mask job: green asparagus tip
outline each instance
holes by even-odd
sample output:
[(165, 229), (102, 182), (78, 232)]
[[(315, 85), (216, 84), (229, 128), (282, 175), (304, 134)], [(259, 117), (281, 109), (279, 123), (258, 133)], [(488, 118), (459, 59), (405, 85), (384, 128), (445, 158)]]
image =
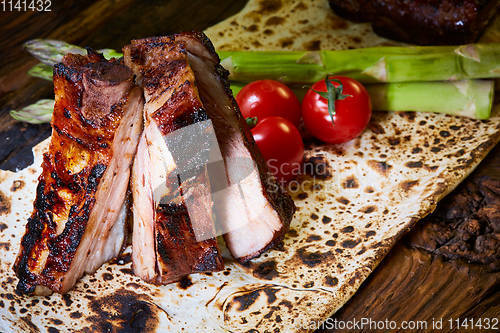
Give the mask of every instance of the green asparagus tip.
[(36, 77), (47, 80), (52, 81), (53, 71), (53, 67), (42, 63), (40, 63), (32, 67), (28, 72), (28, 74), (34, 77)]
[(19, 121), (26, 122), (33, 124), (39, 124), (46, 123), (50, 122), (55, 102), (54, 100), (46, 99), (42, 99), (35, 103), (26, 107), (25, 107), (18, 111), (14, 110), (10, 111), (11, 117)]

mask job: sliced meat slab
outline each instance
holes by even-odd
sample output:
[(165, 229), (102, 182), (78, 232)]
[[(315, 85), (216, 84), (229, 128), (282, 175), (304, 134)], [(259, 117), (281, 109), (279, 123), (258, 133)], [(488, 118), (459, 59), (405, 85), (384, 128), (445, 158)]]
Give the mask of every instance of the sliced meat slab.
[[(238, 108), (229, 86), (228, 73), (220, 64), (220, 60), (208, 38), (202, 33), (193, 32), (174, 35), (169, 37), (186, 48), (189, 63), (194, 72), (199, 93), (209, 119), (212, 121), (224, 162), (225, 171), (231, 188), (217, 198), (216, 207), (218, 223), (223, 224), (226, 231), (224, 238), (229, 249), (234, 258), (241, 262), (245, 262), (259, 255), (268, 249), (280, 244), (288, 228), (295, 211), (295, 206), (290, 196), (284, 192), (269, 171)], [(250, 160), (256, 168), (245, 168)]]
[(54, 69), (54, 87), (56, 100), (51, 123), (52, 135), (49, 150), (44, 156), (33, 212), (28, 221), (14, 269), (19, 279), (17, 290), (22, 293), (48, 294), (54, 291), (62, 293), (68, 291), (85, 272), (93, 272), (105, 262), (119, 254), (126, 236), (125, 220), (130, 169), (142, 128), (143, 99), (141, 90), (133, 86), (133, 75), (129, 69), (117, 61), (107, 61), (99, 54), (90, 51), (88, 56), (68, 54)]
[[(196, 159), (197, 154), (205, 149), (203, 136), (194, 135), (186, 138), (176, 146), (182, 150), (175, 153), (172, 146), (167, 144), (168, 140), (178, 135), (176, 131), (191, 126), (196, 126), (208, 118), (196, 87), (194, 73), (189, 65), (187, 55), (183, 45), (168, 37), (135, 40), (123, 49), (125, 62), (135, 73), (137, 82), (143, 87), (146, 102), (144, 116), (145, 127), (134, 164), (132, 181), (134, 224), (132, 247), (133, 271), (144, 280), (160, 284), (167, 284), (178, 280), (183, 276), (196, 272), (218, 271), (223, 269), (223, 261), (216, 242), (212, 208), (212, 202), (206, 164), (198, 163), (186, 174), (182, 172), (179, 160), (189, 154)], [(198, 229), (204, 231), (204, 235), (195, 234)]]

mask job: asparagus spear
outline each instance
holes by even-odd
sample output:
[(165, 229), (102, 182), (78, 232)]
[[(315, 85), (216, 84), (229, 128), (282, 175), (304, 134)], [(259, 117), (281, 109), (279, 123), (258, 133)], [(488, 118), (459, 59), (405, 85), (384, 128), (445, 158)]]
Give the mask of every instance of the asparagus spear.
[(371, 98), (373, 110), (402, 111), (411, 111), (443, 113), (479, 119), (488, 119), (493, 105), (494, 87), (494, 80), (463, 80), (459, 81), (412, 82), (365, 85)]
[(28, 72), (29, 75), (47, 80), (52, 81), (53, 71), (53, 70), (52, 66), (43, 63), (39, 63), (30, 69)]
[[(61, 62), (65, 54), (70, 53), (85, 55), (87, 53), (86, 49), (81, 47), (57, 40), (41, 39), (34, 39), (24, 43), (25, 49), (44, 64), (52, 66), (57, 63)], [(115, 58), (119, 58), (123, 56), (122, 54), (112, 49), (102, 49), (97, 52), (102, 53), (106, 59)]]
[(22, 109), (18, 111), (12, 110), (10, 111), (10, 115), (17, 120), (34, 124), (38, 124), (50, 122), (54, 106), (55, 101), (48, 99), (42, 99), (37, 102)]
[[(494, 91), (494, 80), (462, 80), (456, 81), (412, 82), (368, 84), (365, 86), (370, 96), (373, 110), (378, 111), (411, 111), (443, 113), (452, 115), (463, 116), (478, 119), (488, 119), (492, 108)], [(307, 91), (308, 87), (296, 85), (291, 87), (294, 92), (301, 101)], [(231, 85), (234, 96), (240, 91), (244, 84), (239, 82)]]
[(500, 43), (492, 44), (474, 44), (459, 46), (382, 47), (334, 51), (325, 50), (309, 52), (239, 51), (230, 52), (224, 51), (219, 52), (224, 67), (230, 71), (232, 80), (246, 82), (261, 79), (273, 79), (289, 83), (313, 83), (323, 78), (328, 74), (343, 75), (351, 77), (365, 83), (388, 82), (434, 81), (500, 77)]

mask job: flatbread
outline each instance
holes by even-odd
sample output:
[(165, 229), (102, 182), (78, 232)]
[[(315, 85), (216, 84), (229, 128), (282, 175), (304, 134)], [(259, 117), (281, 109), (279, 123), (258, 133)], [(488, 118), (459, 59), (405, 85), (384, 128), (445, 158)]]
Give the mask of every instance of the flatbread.
[[(256, 330), (260, 332), (274, 332), (311, 331), (343, 305), (355, 292), (391, 248), (399, 237), (435, 208), (437, 202), (469, 174), (500, 139), (500, 111), (497, 107), (492, 119), (484, 121), (430, 113), (375, 113), (368, 129), (358, 138), (346, 144), (330, 146), (308, 143), (306, 155), (307, 165), (314, 165), (314, 171), (302, 177), (291, 192), (298, 208), (282, 248), (270, 251), (244, 267), (234, 263), (228, 254), (224, 254), (227, 269), (218, 273), (193, 275), (177, 283), (166, 286), (148, 285), (132, 274), (129, 247), (120, 258), (103, 266), (94, 274), (84, 276), (68, 294), (45, 297), (17, 296), (14, 290), (17, 280), (11, 268), (18, 250), (20, 239), (31, 211), (43, 152), (47, 149), (48, 139), (35, 147), (33, 165), (18, 172), (0, 171), (0, 281), (3, 290), (0, 296), (0, 331), (94, 331), (121, 330), (211, 332)], [(261, 8), (261, 21), (267, 20), (276, 1), (250, 1), (242, 13), (206, 31), (220, 48), (230, 42), (229, 36), (217, 36), (214, 31), (225, 30), (233, 19), (240, 22), (255, 8)], [(285, 12), (302, 2), (306, 7), (305, 11), (296, 11), (294, 15), (306, 15), (319, 26), (323, 25), (322, 15), (342, 20), (329, 13), (324, 14), (326, 1), (283, 1), (279, 10)], [(346, 42), (343, 47), (373, 46), (385, 41), (365, 29), (363, 24), (347, 31), (358, 31), (362, 44)], [(296, 16), (290, 16), (275, 29), (284, 36), (298, 25)], [(241, 27), (233, 31), (242, 41), (251, 40), (254, 32)], [(320, 46), (332, 48), (339, 40), (329, 40), (326, 28)], [(261, 41), (264, 48), (278, 47), (274, 40)], [(299, 48), (300, 42), (294, 42), (285, 49)], [(319, 5), (315, 11), (308, 11), (314, 3)], [(343, 30), (338, 30), (335, 38), (341, 38)]]
[(328, 4), (328, 0), (250, 0), (241, 12), (204, 31), (212, 41), (216, 49), (225, 51), (234, 50), (309, 50), (330, 49), (334, 50), (404, 44), (381, 37), (374, 33), (369, 23), (355, 23), (341, 18), (333, 13)]

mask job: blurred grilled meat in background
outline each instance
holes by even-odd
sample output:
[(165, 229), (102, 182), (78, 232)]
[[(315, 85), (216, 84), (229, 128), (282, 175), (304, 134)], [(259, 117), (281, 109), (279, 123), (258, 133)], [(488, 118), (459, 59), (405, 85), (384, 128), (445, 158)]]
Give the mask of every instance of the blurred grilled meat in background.
[(375, 32), (386, 37), (414, 44), (427, 45), (450, 44), (449, 45), (470, 43), (476, 41), (494, 16), (500, 6), (500, 1), (494, 0), (418, 0), (414, 1), (392, 0), (329, 0), (331, 8), (339, 15), (354, 21), (370, 22)]

